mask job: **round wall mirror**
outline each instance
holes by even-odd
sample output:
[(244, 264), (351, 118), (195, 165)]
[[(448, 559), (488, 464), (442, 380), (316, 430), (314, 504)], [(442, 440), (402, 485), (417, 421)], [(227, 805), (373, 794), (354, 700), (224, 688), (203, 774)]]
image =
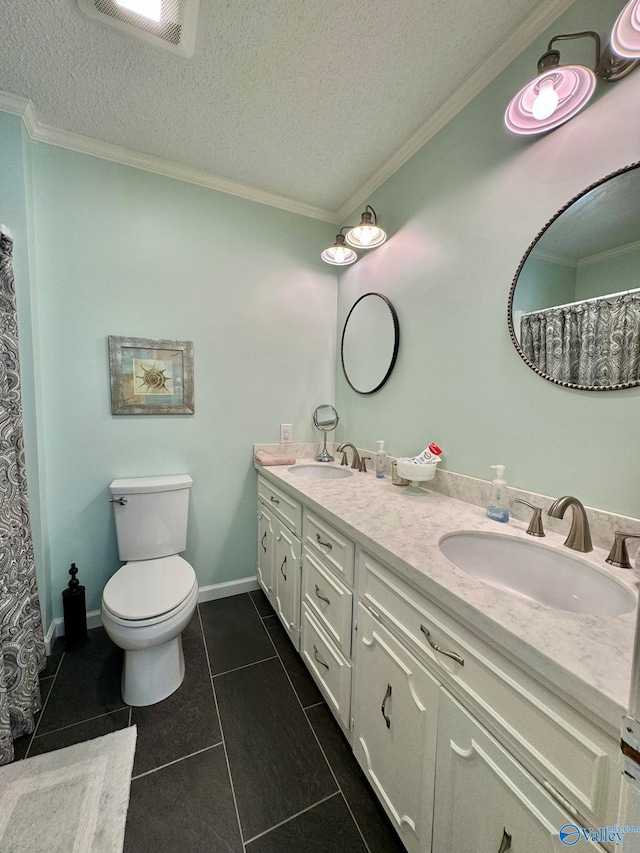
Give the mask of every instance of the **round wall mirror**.
[(353, 390), (362, 395), (373, 394), (384, 386), (392, 371), (396, 361), (399, 343), (399, 326), (396, 313), (390, 301), (381, 294), (372, 292), (363, 295), (353, 305), (346, 319), (342, 335), (341, 350), (342, 367), (346, 381)]
[(616, 390), (640, 385), (640, 188), (640, 162), (609, 175), (587, 188), (556, 213), (527, 250), (513, 280), (508, 302), (508, 324), (514, 346), (527, 365), (543, 378), (566, 387), (593, 391)]
[(333, 406), (328, 404), (322, 404), (315, 409), (313, 415), (313, 421), (316, 428), (323, 432), (323, 448), (320, 454), (315, 457), (317, 461), (326, 462), (331, 462), (335, 459), (327, 452), (327, 432), (335, 430), (339, 421), (338, 413)]

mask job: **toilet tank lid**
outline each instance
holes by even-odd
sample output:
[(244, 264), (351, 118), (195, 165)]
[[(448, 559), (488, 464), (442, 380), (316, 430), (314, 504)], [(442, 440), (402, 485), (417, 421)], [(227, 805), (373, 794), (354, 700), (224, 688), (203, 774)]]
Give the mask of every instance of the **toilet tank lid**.
[(146, 477), (140, 478), (118, 479), (114, 480), (110, 485), (110, 491), (112, 495), (134, 494), (149, 493), (191, 488), (193, 480), (188, 474), (157, 477)]

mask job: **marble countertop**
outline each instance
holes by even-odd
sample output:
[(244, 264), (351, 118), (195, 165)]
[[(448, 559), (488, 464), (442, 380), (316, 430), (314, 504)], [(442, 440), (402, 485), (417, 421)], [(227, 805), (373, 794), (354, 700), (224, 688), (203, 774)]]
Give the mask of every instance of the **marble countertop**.
[[(288, 466), (256, 466), (260, 474), (327, 518), (346, 535), (364, 547), (458, 619), (573, 704), (579, 703), (615, 736), (628, 703), (635, 629), (635, 613), (606, 617), (562, 611), (497, 590), (452, 565), (437, 546), (443, 535), (458, 530), (480, 530), (530, 539), (524, 523), (512, 519), (507, 525), (490, 520), (480, 507), (427, 490), (421, 496), (408, 495), (389, 478), (355, 472), (352, 477), (336, 480), (309, 479), (289, 473)], [(608, 552), (596, 548), (592, 553), (576, 555), (611, 574), (637, 592), (637, 582), (630, 571), (611, 568), (604, 562)], [(563, 549), (564, 536), (548, 531), (543, 544)], [(308, 459), (298, 459), (297, 464), (313, 462)]]

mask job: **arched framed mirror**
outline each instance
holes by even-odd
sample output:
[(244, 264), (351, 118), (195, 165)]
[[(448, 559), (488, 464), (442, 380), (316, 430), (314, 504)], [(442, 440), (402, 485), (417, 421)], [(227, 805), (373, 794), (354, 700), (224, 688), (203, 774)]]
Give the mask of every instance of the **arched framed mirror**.
[(346, 319), (343, 330), (341, 345), (341, 358), (343, 371), (346, 381), (353, 390), (362, 395), (370, 395), (381, 389), (389, 378), (396, 361), (399, 344), (399, 327), (397, 315), (390, 301), (382, 294), (371, 292), (363, 295), (353, 305)]
[(640, 386), (640, 163), (634, 163), (611, 174), (588, 187), (559, 210), (531, 244), (520, 263), (510, 290), (508, 306), (508, 325), (514, 346), (527, 365), (543, 378), (566, 387), (592, 391), (616, 390)]

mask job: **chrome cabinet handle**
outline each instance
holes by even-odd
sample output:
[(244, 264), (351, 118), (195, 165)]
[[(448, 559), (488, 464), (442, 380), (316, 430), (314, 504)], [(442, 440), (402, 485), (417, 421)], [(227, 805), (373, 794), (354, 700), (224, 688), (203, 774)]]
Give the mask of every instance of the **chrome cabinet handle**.
[(381, 706), (381, 711), (386, 723), (387, 728), (390, 729), (391, 725), (391, 719), (386, 713), (386, 704), (388, 700), (392, 694), (392, 688), (389, 683)]
[(499, 848), (498, 853), (505, 853), (511, 849), (512, 836), (507, 832), (506, 828), (503, 828), (503, 836), (501, 844)]
[(330, 599), (323, 595), (321, 593), (318, 585), (316, 583), (315, 588), (315, 592), (317, 597), (321, 600), (325, 602), (330, 605)]
[(286, 582), (287, 578), (287, 575), (284, 570), (284, 566), (285, 566), (287, 561), (287, 557), (285, 556), (281, 565), (280, 570)]
[(316, 537), (317, 541), (320, 545), (329, 549), (330, 550), (332, 550), (332, 544), (328, 542), (323, 542), (320, 537), (320, 533), (316, 533)]
[(261, 545), (265, 553), (266, 553), (266, 547), (265, 544), (264, 545), (267, 533), (265, 530), (261, 543)]
[(280, 502), (279, 500), (272, 496), (270, 496), (270, 501), (276, 504), (279, 504)]
[(432, 640), (430, 636), (430, 631), (425, 626), (421, 624), (419, 629), (424, 633), (429, 644), (434, 650), (446, 656), (451, 658), (464, 667), (464, 659), (456, 653), (447, 651), (443, 649)]
[(314, 657), (317, 662), (328, 670), (329, 670), (329, 665), (321, 659), (319, 658), (318, 653), (317, 647), (318, 646), (314, 645)]
[(113, 498), (108, 502), (117, 503), (123, 506), (127, 505), (128, 501), (128, 499), (126, 496), (122, 496), (118, 498)]

